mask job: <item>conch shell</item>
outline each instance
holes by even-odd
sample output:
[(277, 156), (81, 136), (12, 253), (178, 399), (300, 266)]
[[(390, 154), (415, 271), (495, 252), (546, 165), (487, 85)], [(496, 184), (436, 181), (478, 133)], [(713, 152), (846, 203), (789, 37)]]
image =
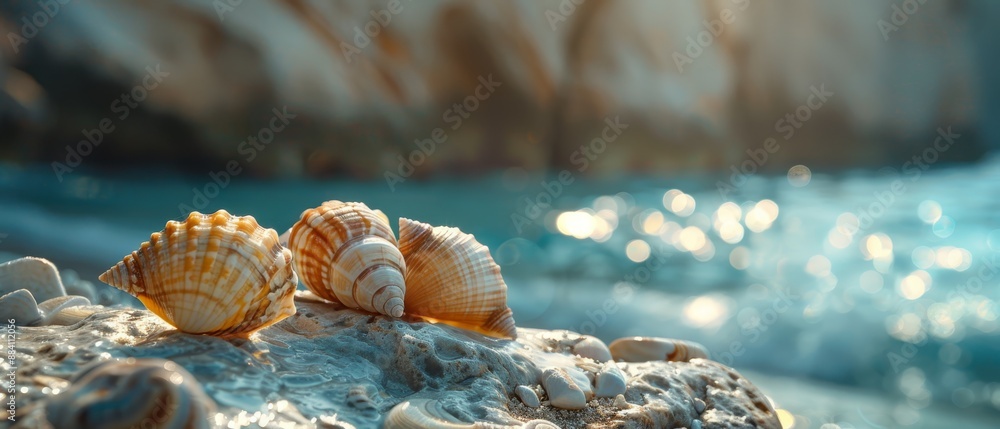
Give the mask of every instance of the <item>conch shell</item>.
[(293, 295), (297, 285), (297, 278), (290, 263), (291, 252), (279, 245), (275, 230), (261, 227), (252, 216), (234, 216), (222, 209), (211, 215), (192, 212), (184, 222), (169, 221), (162, 232), (152, 234), (149, 241), (99, 277), (102, 281), (136, 296), (147, 308), (181, 331), (198, 334), (247, 336), (257, 330), (275, 323), (295, 313)]
[(351, 307), (396, 317), (402, 316), (404, 309), (404, 275), (407, 265), (397, 246), (397, 242), (386, 219), (362, 203), (328, 201), (316, 208), (305, 210), (290, 232), (288, 242), (293, 255), (293, 263), (304, 285), (321, 298)]
[(489, 336), (512, 339), (517, 337), (511, 310), (507, 306), (507, 287), (502, 278), (499, 267), (492, 258), (487, 247), (477, 242), (473, 236), (462, 232), (456, 228), (437, 227), (400, 217), (400, 240), (399, 247), (407, 264), (405, 307), (408, 314), (478, 332)]

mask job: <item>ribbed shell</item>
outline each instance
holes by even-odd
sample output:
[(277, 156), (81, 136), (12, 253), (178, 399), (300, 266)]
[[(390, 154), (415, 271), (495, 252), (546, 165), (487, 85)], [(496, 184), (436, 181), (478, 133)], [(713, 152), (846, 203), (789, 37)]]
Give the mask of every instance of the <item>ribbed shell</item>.
[(405, 291), (404, 276), (407, 266), (397, 246), (396, 240), (385, 218), (361, 203), (329, 201), (318, 207), (304, 211), (300, 219), (291, 229), (288, 240), (293, 256), (293, 263), (303, 283), (315, 294), (327, 300), (340, 303), (346, 306), (400, 318), (404, 310), (403, 296)]
[(100, 280), (135, 296), (150, 310), (181, 331), (198, 334), (247, 336), (257, 330), (275, 323), (295, 313), (293, 298), (297, 280), (290, 263), (291, 252), (279, 245), (275, 230), (261, 227), (252, 216), (234, 216), (223, 210), (210, 215), (192, 212), (184, 222), (169, 221), (162, 232), (152, 234), (150, 240), (102, 275)]
[(487, 247), (477, 242), (473, 236), (451, 227), (435, 227), (408, 219), (400, 218), (400, 249), (407, 263), (405, 307), (406, 313), (499, 338), (516, 338), (516, 332), (511, 310), (507, 306), (507, 288), (501, 275), (499, 266), (494, 262)]

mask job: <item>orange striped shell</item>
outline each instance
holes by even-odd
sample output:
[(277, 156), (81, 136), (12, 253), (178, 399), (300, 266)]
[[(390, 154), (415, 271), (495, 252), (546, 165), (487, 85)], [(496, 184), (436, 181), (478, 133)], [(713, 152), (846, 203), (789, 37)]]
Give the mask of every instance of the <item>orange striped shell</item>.
[(148, 241), (98, 278), (102, 281), (136, 296), (147, 308), (181, 331), (198, 334), (247, 336), (257, 330), (275, 323), (295, 313), (293, 295), (298, 283), (290, 263), (291, 253), (282, 247), (274, 230), (261, 227), (252, 216), (234, 216), (223, 210), (210, 215), (192, 212), (184, 222), (169, 221), (162, 232), (153, 233)]
[(408, 314), (501, 338), (516, 339), (516, 331), (511, 311), (507, 306), (507, 287), (502, 278), (499, 267), (492, 258), (487, 247), (477, 242), (473, 236), (462, 232), (456, 228), (436, 227), (400, 217), (400, 240), (399, 247), (407, 263), (405, 307)]
[(396, 240), (385, 218), (361, 203), (327, 201), (320, 206), (303, 212), (300, 219), (289, 232), (288, 245), (293, 255), (293, 264), (302, 281), (313, 293), (327, 300), (340, 303), (346, 306), (396, 317), (402, 316), (404, 309), (403, 295), (405, 291), (404, 278), (406, 263), (397, 246)]

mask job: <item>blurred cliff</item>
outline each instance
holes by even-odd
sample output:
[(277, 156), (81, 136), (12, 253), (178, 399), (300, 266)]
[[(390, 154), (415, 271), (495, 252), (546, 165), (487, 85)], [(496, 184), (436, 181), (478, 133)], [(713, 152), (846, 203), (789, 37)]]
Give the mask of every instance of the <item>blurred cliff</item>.
[[(47, 163), (74, 163), (69, 154), (86, 138), (95, 143), (84, 156), (88, 167), (163, 165), (202, 173), (236, 159), (257, 176), (348, 176), (372, 179), (413, 167), (416, 178), (435, 173), (470, 174), (513, 166), (534, 170), (579, 167), (581, 146), (589, 146), (616, 119), (628, 128), (606, 140), (608, 147), (587, 174), (605, 175), (626, 170), (657, 173), (727, 168), (775, 137), (782, 147), (762, 169), (779, 170), (800, 162), (819, 169), (896, 164), (932, 143), (937, 128), (950, 126), (963, 135), (963, 145), (943, 154), (953, 160), (974, 160), (998, 139), (1000, 61), (995, 46), (1000, 3), (985, 1), (808, 2), (743, 0), (689, 2), (533, 1), (245, 1), (3, 0), (0, 29), (7, 39), (0, 49), (0, 158)], [(279, 126), (271, 143), (247, 142), (250, 136), (267, 138), (277, 114)], [(413, 159), (420, 142), (435, 153)]]

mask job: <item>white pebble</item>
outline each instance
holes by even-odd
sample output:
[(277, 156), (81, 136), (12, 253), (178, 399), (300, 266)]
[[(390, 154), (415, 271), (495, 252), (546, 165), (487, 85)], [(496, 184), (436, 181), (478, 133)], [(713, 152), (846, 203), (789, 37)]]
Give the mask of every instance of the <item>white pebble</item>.
[(615, 362), (606, 362), (596, 377), (595, 390), (595, 395), (600, 398), (606, 398), (615, 397), (626, 392), (626, 380), (624, 375)]
[(567, 372), (564, 368), (551, 368), (545, 370), (541, 377), (541, 383), (553, 407), (565, 409), (580, 409), (585, 408), (587, 401), (585, 394)]
[(535, 391), (524, 385), (520, 385), (515, 388), (515, 393), (522, 402), (527, 406), (534, 408), (541, 406), (540, 401)]

